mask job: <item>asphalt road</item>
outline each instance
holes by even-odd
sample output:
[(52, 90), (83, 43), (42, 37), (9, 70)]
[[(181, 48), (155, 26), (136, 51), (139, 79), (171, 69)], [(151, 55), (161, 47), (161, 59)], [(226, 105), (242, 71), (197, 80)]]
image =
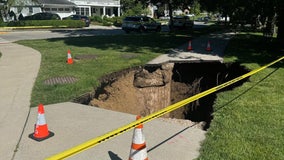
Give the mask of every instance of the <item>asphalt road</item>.
[[(0, 43), (14, 42), (19, 40), (44, 39), (54, 38), (75, 37), (85, 36), (106, 35), (112, 35), (125, 34), (125, 32), (119, 27), (111, 27), (99, 26), (91, 25), (90, 27), (86, 27), (81, 29), (56, 29), (26, 30), (5, 31), (0, 31)], [(206, 27), (211, 24), (204, 24), (204, 22), (194, 22), (194, 28), (202, 28)], [(163, 24), (162, 31), (163, 32), (168, 32), (169, 30), (167, 26)]]
[(50, 30), (45, 29), (39, 30), (25, 30), (5, 31), (1, 31), (0, 34), (0, 43), (9, 42), (14, 42), (19, 40), (36, 39), (45, 39), (54, 38), (75, 37), (85, 36), (106, 35), (111, 35), (124, 34), (124, 32), (118, 27), (113, 27), (93, 26), (92, 26), (80, 29), (48, 29)]

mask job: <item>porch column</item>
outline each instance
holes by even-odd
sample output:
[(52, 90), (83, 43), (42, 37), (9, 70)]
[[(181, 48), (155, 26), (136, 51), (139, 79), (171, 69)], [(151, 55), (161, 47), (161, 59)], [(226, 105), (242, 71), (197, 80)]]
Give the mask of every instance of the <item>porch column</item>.
[(118, 7), (118, 17), (120, 17), (120, 9), (122, 8)]
[(107, 15), (106, 14), (106, 7), (104, 5), (103, 10), (103, 16)]
[(91, 11), (92, 13), (91, 8), (91, 6), (89, 6), (88, 9), (89, 9), (88, 16), (91, 16)]

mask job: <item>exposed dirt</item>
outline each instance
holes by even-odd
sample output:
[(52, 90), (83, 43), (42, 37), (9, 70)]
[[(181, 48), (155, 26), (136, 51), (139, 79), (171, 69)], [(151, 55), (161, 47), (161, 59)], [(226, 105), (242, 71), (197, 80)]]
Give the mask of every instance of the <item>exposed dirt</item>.
[[(101, 79), (101, 84), (93, 93), (85, 95), (76, 99), (75, 102), (83, 103), (102, 108), (144, 116), (150, 114), (166, 107), (179, 101), (192, 96), (248, 72), (248, 70), (238, 64), (206, 63), (196, 63), (192, 64), (184, 63), (179, 64), (165, 64), (161, 66), (147, 66), (129, 69), (114, 73), (106, 76)], [(208, 128), (212, 119), (213, 106), (216, 96), (215, 94), (211, 94), (172, 112), (164, 116), (164, 118), (181, 119), (186, 119), (192, 122), (204, 122), (204, 129)], [(243, 83), (243, 81), (226, 88), (231, 89)]]
[(103, 77), (103, 82), (106, 86), (96, 90), (94, 97), (91, 101), (89, 105), (98, 106), (102, 108), (114, 110), (144, 116), (159, 110), (169, 105), (170, 105), (170, 82), (172, 71), (173, 65), (168, 64), (162, 67), (154, 68), (154, 71), (152, 72), (142, 68), (138, 69), (129, 70), (125, 72), (118, 77), (113, 82), (109, 82), (110, 75), (108, 79)]

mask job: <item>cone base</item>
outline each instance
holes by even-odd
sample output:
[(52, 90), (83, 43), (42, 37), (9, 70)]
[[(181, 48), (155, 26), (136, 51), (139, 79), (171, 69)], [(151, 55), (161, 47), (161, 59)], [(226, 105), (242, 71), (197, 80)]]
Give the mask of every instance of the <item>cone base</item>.
[(193, 49), (192, 48), (188, 48), (187, 51), (192, 51)]
[(49, 131), (47, 132), (49, 132), (48, 136), (41, 138), (34, 137), (34, 133), (29, 134), (29, 136), (28, 137), (34, 140), (39, 142), (49, 138), (55, 135), (53, 132)]
[(69, 64), (73, 64), (73, 61), (71, 60), (67, 60), (66, 63)]

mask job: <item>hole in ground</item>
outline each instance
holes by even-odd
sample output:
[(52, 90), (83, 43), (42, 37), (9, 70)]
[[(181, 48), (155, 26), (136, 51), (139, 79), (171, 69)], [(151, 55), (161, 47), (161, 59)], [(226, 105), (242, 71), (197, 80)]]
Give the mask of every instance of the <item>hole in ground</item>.
[[(159, 66), (148, 66), (132, 68), (110, 74), (100, 79), (101, 85), (95, 89), (93, 93), (88, 93), (75, 99), (74, 102), (85, 104), (116, 111), (145, 116), (155, 112), (170, 105), (228, 81), (239, 76), (249, 72), (249, 70), (237, 63), (231, 63), (225, 64), (217, 62), (212, 63), (170, 63)], [(163, 117), (168, 118), (186, 119), (195, 122), (205, 122), (203, 128), (205, 130), (209, 128), (212, 119), (213, 105), (216, 97), (216, 93), (213, 93), (163, 116)], [(225, 88), (225, 90), (232, 89), (242, 84), (246, 79)]]

